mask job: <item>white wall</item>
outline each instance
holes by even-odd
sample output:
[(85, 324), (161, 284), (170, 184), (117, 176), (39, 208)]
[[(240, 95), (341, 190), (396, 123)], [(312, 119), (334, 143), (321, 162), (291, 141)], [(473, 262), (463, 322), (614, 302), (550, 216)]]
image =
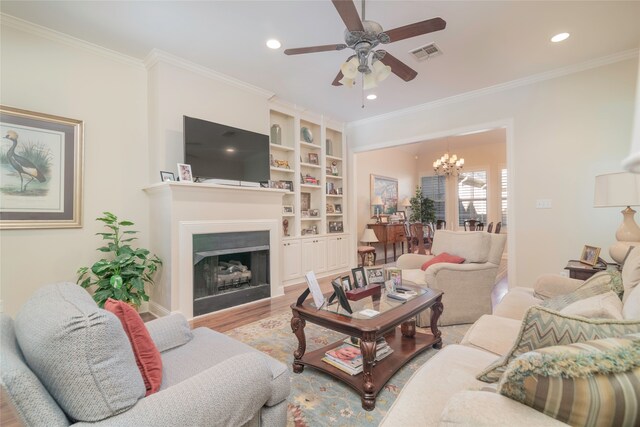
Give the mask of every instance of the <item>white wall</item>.
[[(392, 148), (380, 150), (358, 153), (354, 156), (355, 172), (355, 202), (357, 217), (357, 226), (354, 231), (358, 242), (367, 224), (376, 222), (371, 218), (370, 195), (370, 178), (371, 174), (379, 175), (398, 179), (398, 190), (399, 202), (406, 197), (411, 197), (414, 193), (417, 182), (417, 165), (414, 153), (402, 148)], [(376, 244), (378, 260), (383, 259), (384, 255), (380, 244)], [(393, 253), (392, 248), (388, 248), (388, 261), (392, 263)]]
[(4, 230), (0, 232), (0, 246), (2, 261), (0, 276), (0, 294), (5, 312), (14, 315), (21, 305), (38, 287), (51, 282), (76, 280), (75, 272), (79, 267), (90, 265), (101, 257), (96, 249), (102, 242), (94, 233), (103, 231), (94, 219), (107, 210), (136, 223), (135, 228), (141, 232), (140, 246), (146, 246), (148, 239), (147, 214), (148, 208), (142, 188), (147, 181), (147, 153), (146, 72), (142, 65), (123, 59), (111, 58), (77, 44), (65, 43), (13, 28), (3, 22), (1, 36), (1, 104), (33, 111), (77, 119), (84, 121), (84, 162), (83, 227), (78, 229), (22, 230)]
[[(621, 215), (613, 208), (593, 209), (594, 175), (619, 170), (620, 162), (627, 153), (630, 142), (633, 107), (638, 61), (634, 58), (580, 72), (509, 89), (459, 98), (456, 102), (440, 102), (429, 107), (352, 124), (348, 131), (348, 141), (354, 151), (428, 139), (449, 134), (451, 130), (476, 129), (498, 122), (510, 125), (507, 131), (507, 154), (512, 197), (509, 237), (510, 286), (529, 286), (540, 273), (561, 272), (568, 259), (577, 258), (584, 244), (603, 247), (603, 254), (614, 239), (615, 231), (621, 221)], [(552, 209), (535, 209), (535, 200), (543, 198), (552, 200)]]
[(200, 69), (195, 65), (163, 53), (153, 52), (148, 66), (149, 78), (149, 99), (150, 183), (159, 181), (159, 170), (178, 172), (176, 164), (184, 162), (183, 143), (183, 119), (184, 115), (269, 135), (269, 117), (267, 101), (272, 94), (239, 82), (226, 82), (209, 71)]

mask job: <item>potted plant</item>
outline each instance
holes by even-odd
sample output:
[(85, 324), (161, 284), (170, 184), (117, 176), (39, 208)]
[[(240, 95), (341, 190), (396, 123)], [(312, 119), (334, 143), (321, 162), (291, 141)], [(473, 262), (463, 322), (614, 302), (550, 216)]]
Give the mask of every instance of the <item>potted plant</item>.
[(416, 190), (414, 196), (410, 200), (411, 213), (409, 217), (409, 222), (420, 222), (424, 224), (430, 223), (435, 221), (435, 208), (434, 201), (428, 198), (422, 196), (422, 191), (420, 186), (416, 186)]
[(98, 286), (92, 297), (101, 308), (108, 298), (124, 301), (135, 307), (139, 307), (142, 302), (150, 300), (145, 290), (145, 283), (153, 284), (153, 274), (162, 263), (160, 259), (148, 250), (143, 248), (133, 249), (129, 243), (137, 239), (134, 235), (138, 231), (123, 228), (133, 226), (133, 222), (125, 220), (119, 221), (117, 216), (109, 212), (103, 212), (104, 216), (95, 219), (102, 222), (109, 231), (95, 234), (101, 235), (103, 240), (109, 241), (106, 246), (98, 247), (98, 251), (110, 254), (109, 259), (102, 258), (90, 267), (80, 267), (77, 272), (79, 285), (86, 288), (94, 285)]

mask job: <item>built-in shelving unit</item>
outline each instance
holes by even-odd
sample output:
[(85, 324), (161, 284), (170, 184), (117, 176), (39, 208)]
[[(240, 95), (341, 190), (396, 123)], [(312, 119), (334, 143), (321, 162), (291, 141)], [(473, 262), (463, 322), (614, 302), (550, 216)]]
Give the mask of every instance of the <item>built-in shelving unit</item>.
[(336, 274), (350, 267), (356, 248), (351, 248), (346, 208), (346, 147), (341, 124), (328, 120), (324, 117), (274, 103), (270, 108), (271, 125), (279, 125), (280, 141), (271, 141), (271, 153), (273, 161), (280, 160), (279, 164), (272, 164), (271, 180), (292, 183), (294, 192), (283, 197), (282, 229), (284, 235), (282, 241), (282, 277), (285, 285), (302, 282), (306, 272), (313, 270), (318, 277)]

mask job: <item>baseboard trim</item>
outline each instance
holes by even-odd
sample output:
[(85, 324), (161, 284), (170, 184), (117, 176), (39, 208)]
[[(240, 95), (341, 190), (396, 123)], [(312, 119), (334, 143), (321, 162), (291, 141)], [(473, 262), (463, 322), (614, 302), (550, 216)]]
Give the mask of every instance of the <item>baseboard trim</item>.
[(171, 314), (171, 311), (168, 310), (164, 307), (157, 303), (153, 301), (148, 301), (148, 306), (149, 312), (156, 316), (157, 317), (163, 317), (167, 316)]

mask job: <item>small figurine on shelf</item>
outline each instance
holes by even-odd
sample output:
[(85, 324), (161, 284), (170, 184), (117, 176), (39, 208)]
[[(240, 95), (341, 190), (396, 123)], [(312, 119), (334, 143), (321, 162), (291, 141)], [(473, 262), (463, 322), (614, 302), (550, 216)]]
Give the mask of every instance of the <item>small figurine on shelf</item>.
[(289, 235), (288, 229), (289, 223), (288, 219), (284, 218), (282, 222), (283, 228), (283, 233), (285, 237), (288, 237)]
[(336, 161), (332, 161), (331, 167), (331, 171), (332, 175), (336, 176), (340, 175), (339, 174), (337, 163)]

